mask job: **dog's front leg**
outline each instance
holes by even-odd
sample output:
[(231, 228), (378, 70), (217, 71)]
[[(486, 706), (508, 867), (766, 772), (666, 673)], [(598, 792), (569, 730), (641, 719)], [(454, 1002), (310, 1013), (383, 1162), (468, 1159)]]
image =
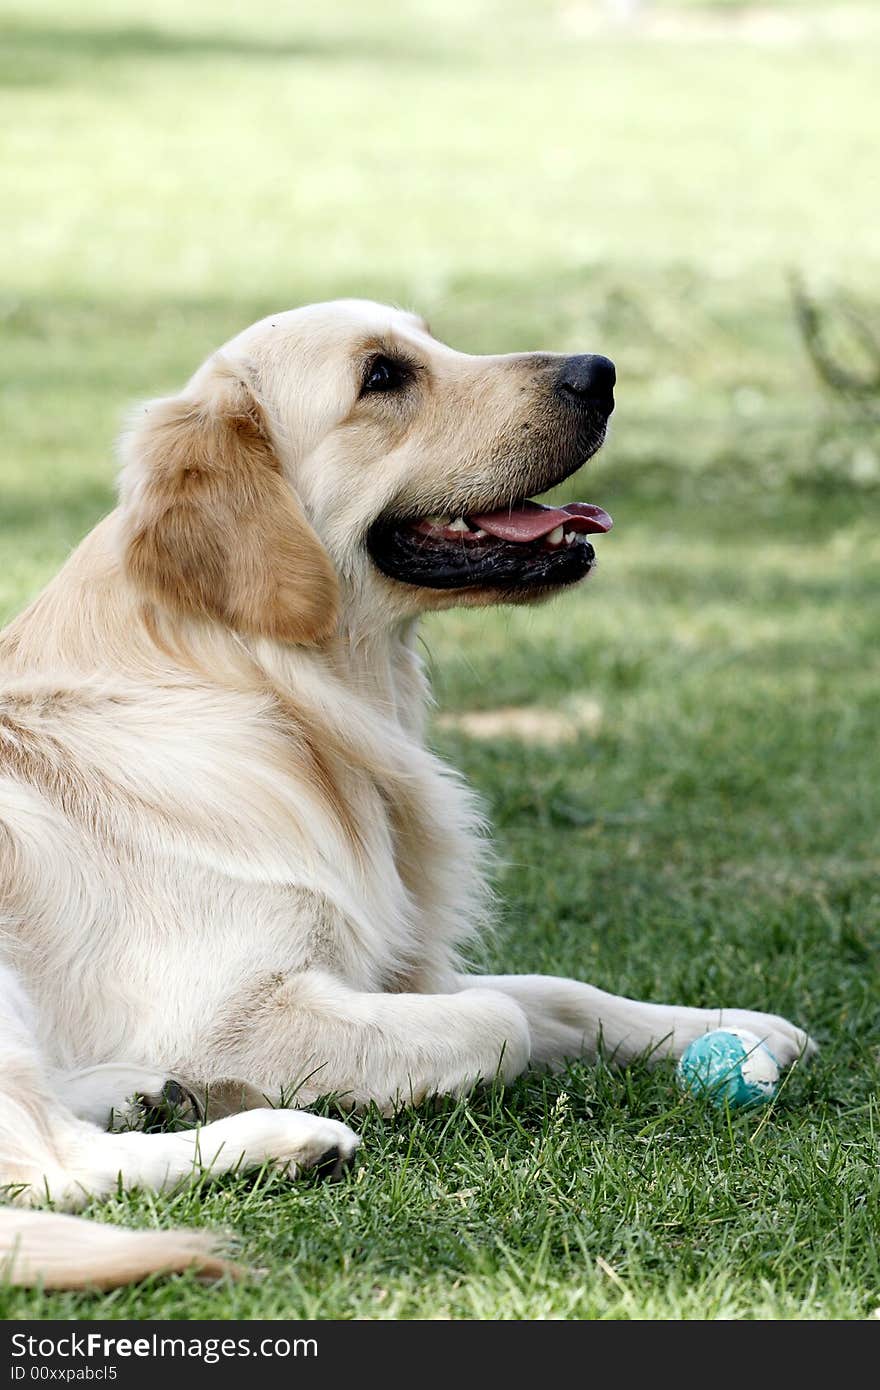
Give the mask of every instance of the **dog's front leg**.
[[(225, 1019), (218, 1020), (206, 1041), (204, 1055), (217, 1077), (239, 1076), (271, 1098), (281, 1092), (303, 1105), (330, 1093), (358, 1107), (374, 1103), (386, 1112), (435, 1094), (463, 1094), (475, 1084), (499, 1076), (508, 1080), (525, 1069), (530, 1057), (529, 1029), (523, 1009), (504, 992), (475, 989), (460, 993), (371, 993), (354, 990), (327, 972), (311, 970), (276, 979), (265, 990), (233, 1002)], [(209, 1083), (212, 1079), (197, 1062), (184, 1066), (185, 1073)]]
[(622, 1065), (641, 1055), (650, 1061), (679, 1056), (696, 1037), (723, 1026), (744, 1028), (765, 1040), (781, 1065), (787, 1066), (802, 1054), (809, 1055), (816, 1046), (804, 1031), (777, 1015), (734, 1009), (705, 1009), (651, 1004), (613, 995), (579, 981), (540, 975), (461, 976), (456, 977), (460, 990), (490, 990), (506, 994), (517, 1002), (528, 1019), (534, 1063), (554, 1066), (576, 1058), (595, 1058), (601, 1046), (605, 1054)]

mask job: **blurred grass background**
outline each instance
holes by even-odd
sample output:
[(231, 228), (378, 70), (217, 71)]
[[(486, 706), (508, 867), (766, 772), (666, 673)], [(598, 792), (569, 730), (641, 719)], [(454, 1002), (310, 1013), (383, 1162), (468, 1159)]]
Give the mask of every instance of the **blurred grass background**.
[(611, 442), (567, 493), (602, 503), (617, 520), (591, 584), (541, 610), (443, 615), (425, 629), (442, 711), (436, 740), (481, 788), (499, 831), (506, 916), (486, 958), (511, 968), (570, 973), (636, 996), (770, 1008), (798, 1016), (824, 1043), (820, 1064), (792, 1082), (770, 1124), (722, 1126), (679, 1105), (667, 1073), (617, 1076), (589, 1067), (451, 1112), (369, 1122), (361, 1176), (332, 1194), (231, 1183), (181, 1204), (123, 1201), (95, 1215), (149, 1223), (185, 1218), (234, 1229), (271, 1276), (257, 1289), (201, 1292), (189, 1279), (102, 1299), (7, 1294), (9, 1316), (862, 1316), (880, 1302), (873, 1097), (877, 1073), (879, 445), (876, 419), (822, 393), (795, 331), (787, 277), (796, 270), (820, 297), (841, 285), (869, 307), (878, 303), (877, 131), (880, 12), (875, 4), (591, 3), (586, 0), (437, 0), (327, 5), (38, 0), (0, 9), (0, 620), (34, 595), (87, 528), (112, 504), (112, 441), (129, 402), (178, 386), (205, 354), (263, 312), (325, 297), (367, 295), (419, 308), (439, 336), (468, 351), (599, 350), (617, 361), (620, 386)]

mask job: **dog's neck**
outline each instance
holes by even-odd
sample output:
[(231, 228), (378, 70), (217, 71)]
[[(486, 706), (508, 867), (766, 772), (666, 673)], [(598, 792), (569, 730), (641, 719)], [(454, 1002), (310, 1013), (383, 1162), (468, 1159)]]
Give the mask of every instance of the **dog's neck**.
[(344, 624), (331, 649), (334, 665), (347, 685), (375, 703), (380, 711), (395, 718), (410, 735), (421, 738), (430, 701), (430, 688), (419, 648), (419, 618), (406, 618), (384, 631), (372, 632), (368, 638)]
[(113, 719), (119, 694), (122, 708), (148, 707), (157, 691), (179, 710), (210, 708), (212, 691), (222, 696), (223, 726), (234, 737), (241, 721), (266, 720), (271, 742), (287, 726), (290, 758), (275, 761), (273, 774), (315, 784), (340, 833), (334, 851), (355, 882), (362, 883), (371, 859), (364, 851), (365, 830), (390, 846), (408, 906), (410, 940), (418, 944), (419, 971), (399, 969), (393, 988), (435, 989), (450, 976), (453, 943), (464, 939), (487, 916), (486, 853), (479, 831), (482, 813), (468, 790), (425, 746), (422, 730), (429, 694), (417, 647), (417, 628), (413, 620), (368, 636), (343, 627), (327, 645), (314, 649), (241, 636), (217, 622), (180, 620), (146, 605), (121, 574), (112, 516), (93, 531), (29, 609), (0, 634), (0, 698), (32, 704), (72, 699)]
[[(353, 736), (366, 725), (397, 723), (403, 735), (421, 743), (430, 692), (417, 647), (418, 619), (406, 618), (385, 629), (365, 631), (344, 621), (336, 635), (320, 648), (291, 646), (282, 642), (239, 634), (214, 621), (178, 618), (143, 602), (127, 583), (120, 566), (117, 540), (117, 513), (112, 513), (90, 533), (38, 598), (0, 634), (0, 668), (10, 677), (39, 677), (42, 672), (56, 681), (62, 672), (74, 679), (209, 683), (274, 693), (283, 704), (305, 705), (316, 723), (337, 723), (342, 734), (347, 720)], [(329, 680), (336, 696), (331, 710), (326, 695)]]

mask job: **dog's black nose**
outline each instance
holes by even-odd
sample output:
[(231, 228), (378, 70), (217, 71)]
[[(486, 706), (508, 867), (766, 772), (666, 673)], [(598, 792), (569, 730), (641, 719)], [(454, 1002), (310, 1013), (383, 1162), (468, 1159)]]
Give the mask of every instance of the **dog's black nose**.
[(581, 406), (593, 406), (610, 414), (614, 407), (613, 389), (616, 381), (616, 371), (613, 362), (604, 356), (587, 354), (568, 357), (563, 364), (555, 384), (556, 393), (574, 404)]

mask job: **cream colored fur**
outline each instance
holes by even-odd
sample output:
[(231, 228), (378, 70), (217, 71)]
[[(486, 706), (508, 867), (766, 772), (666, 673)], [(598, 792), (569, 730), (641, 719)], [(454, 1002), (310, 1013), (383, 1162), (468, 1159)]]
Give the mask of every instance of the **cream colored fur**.
[[(463, 974), (458, 950), (488, 919), (481, 813), (461, 779), (430, 752), (423, 735), (428, 693), (415, 633), (425, 608), (494, 600), (492, 593), (445, 594), (384, 579), (365, 549), (367, 528), (390, 506), (409, 514), (476, 509), (542, 489), (541, 438), (555, 428), (546, 400), (547, 356), (472, 358), (439, 344), (413, 315), (351, 300), (277, 315), (252, 327), (207, 361), (180, 395), (139, 411), (123, 444), (120, 506), (93, 531), (37, 601), (0, 636), (0, 998), (0, 1176), (18, 1202), (73, 1206), (123, 1185), (166, 1189), (196, 1170), (275, 1162), (294, 1172), (324, 1160), (348, 1162), (358, 1141), (347, 1126), (297, 1110), (253, 1108), (178, 1134), (106, 1133), (112, 1110), (175, 1076), (223, 1112), (293, 1097), (300, 1107), (331, 1091), (354, 1107), (464, 1091), (476, 1082), (608, 1049), (619, 1059), (677, 1054), (693, 1037), (724, 1020), (758, 1031), (787, 1064), (809, 1044), (801, 1030), (773, 1015), (647, 1005), (610, 996), (574, 980)], [(160, 1267), (218, 1266), (187, 1234), (149, 1238), (44, 1215), (4, 1212), (0, 1232), (12, 1278), (73, 1284), (121, 1282)], [(361, 398), (362, 365), (372, 351), (405, 351), (417, 367), (414, 387), (401, 402)], [(503, 444), (533, 421), (537, 453), (513, 466)]]

